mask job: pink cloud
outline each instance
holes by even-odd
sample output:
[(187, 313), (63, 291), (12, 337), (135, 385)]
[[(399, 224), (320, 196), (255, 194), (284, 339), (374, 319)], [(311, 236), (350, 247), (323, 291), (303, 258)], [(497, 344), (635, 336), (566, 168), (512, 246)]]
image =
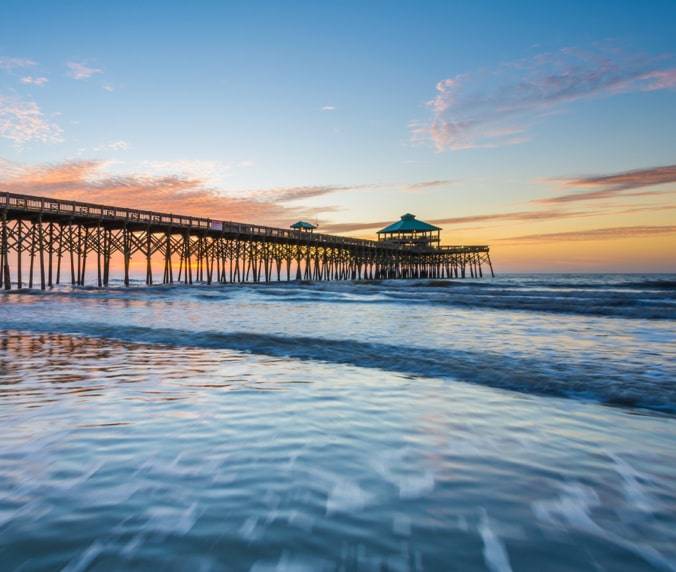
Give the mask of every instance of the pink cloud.
[(654, 71), (647, 74), (642, 78), (648, 82), (644, 88), (647, 91), (651, 91), (676, 87), (676, 69), (669, 69), (671, 70), (658, 71)]
[(53, 143), (62, 141), (62, 131), (60, 127), (47, 119), (34, 101), (23, 99), (13, 96), (6, 96), (0, 95), (0, 136), (13, 142), (19, 146), (29, 142), (36, 141), (46, 143)]
[(516, 243), (527, 243), (555, 242), (607, 240), (623, 239), (652, 236), (665, 235), (676, 233), (676, 225), (656, 225), (654, 226), (633, 226), (590, 229), (586, 230), (524, 235), (505, 238), (495, 240), (495, 242)]
[(104, 73), (102, 69), (96, 68), (90, 66), (81, 62), (70, 61), (65, 64), (68, 69), (67, 75), (73, 79), (78, 80), (87, 79), (95, 75)]
[(430, 120), (413, 122), (410, 126), (414, 141), (431, 141), (438, 151), (500, 146), (520, 143), (527, 140), (527, 133), (531, 126), (549, 114), (557, 112), (573, 101), (636, 91), (652, 91), (676, 87), (676, 69), (663, 67), (663, 63), (654, 59), (627, 55), (615, 49), (597, 47), (590, 50), (567, 48), (525, 59), (507, 63), (492, 69), (457, 75), (437, 83), (435, 97), (426, 104), (433, 114)]
[(308, 186), (286, 187), (262, 191), (262, 194), (280, 202), (294, 201), (317, 197), (326, 195), (342, 191), (347, 191), (356, 189), (361, 187), (356, 187), (332, 185), (315, 185), (313, 186)]
[(115, 176), (106, 171), (106, 162), (95, 160), (83, 160), (50, 165), (31, 166), (23, 167), (14, 165), (3, 178), (0, 174), (0, 192), (9, 192), (154, 211), (206, 217), (284, 227), (301, 218), (313, 217), (315, 213), (302, 208), (289, 208), (269, 198), (234, 197), (226, 195), (199, 178), (173, 175), (153, 176), (138, 174)]
[(7, 71), (12, 71), (16, 69), (31, 67), (37, 65), (36, 62), (28, 58), (12, 57), (4, 56), (0, 56), (0, 69)]
[(664, 194), (659, 191), (633, 191), (641, 188), (662, 185), (670, 183), (676, 183), (676, 164), (656, 167), (632, 170), (610, 174), (555, 180), (555, 182), (567, 188), (582, 189), (587, 189), (555, 196), (538, 199), (533, 202), (545, 204), (552, 204), (605, 199), (620, 195), (624, 197), (635, 196), (647, 196)]
[(40, 87), (44, 86), (49, 80), (45, 77), (35, 77), (30, 75), (21, 78), (21, 83), (25, 85), (34, 85)]
[(413, 191), (413, 192), (426, 190), (434, 188), (446, 187), (451, 185), (457, 182), (456, 180), (436, 180), (424, 181), (413, 183), (403, 188), (406, 191)]

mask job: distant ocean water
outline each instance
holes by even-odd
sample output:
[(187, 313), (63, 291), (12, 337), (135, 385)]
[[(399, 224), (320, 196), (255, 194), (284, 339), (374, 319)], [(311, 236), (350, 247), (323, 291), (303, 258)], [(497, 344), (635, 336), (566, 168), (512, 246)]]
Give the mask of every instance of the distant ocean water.
[(526, 570), (676, 570), (676, 275), (510, 275), (482, 281), (385, 281), (373, 283), (321, 283), (59, 290), (0, 294), (0, 560), (3, 570), (142, 570), (161, 566), (168, 570)]

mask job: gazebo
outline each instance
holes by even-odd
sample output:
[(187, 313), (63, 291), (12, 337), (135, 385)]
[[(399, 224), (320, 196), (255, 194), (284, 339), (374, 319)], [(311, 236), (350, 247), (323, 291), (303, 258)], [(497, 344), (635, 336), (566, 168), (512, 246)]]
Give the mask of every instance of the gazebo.
[(301, 220), (289, 226), (291, 229), (303, 232), (307, 232), (312, 233), (317, 227), (317, 225)]
[(384, 228), (377, 233), (379, 241), (385, 241), (409, 248), (438, 248), (440, 243), (440, 228), (431, 224), (416, 219), (415, 215), (407, 213), (402, 215), (400, 220)]

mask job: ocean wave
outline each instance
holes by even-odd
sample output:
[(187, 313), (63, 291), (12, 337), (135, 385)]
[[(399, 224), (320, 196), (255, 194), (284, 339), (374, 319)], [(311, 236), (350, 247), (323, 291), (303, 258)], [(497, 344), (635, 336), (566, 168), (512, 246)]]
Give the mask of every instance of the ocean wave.
[(652, 293), (648, 296), (642, 291), (631, 292), (610, 289), (557, 291), (553, 292), (546, 289), (532, 288), (524, 289), (505, 286), (468, 285), (449, 282), (442, 286), (434, 282), (420, 283), (403, 286), (389, 283), (378, 288), (351, 288), (347, 286), (329, 288), (320, 286), (296, 288), (260, 287), (255, 289), (255, 293), (263, 298), (271, 297), (281, 302), (291, 303), (308, 301), (350, 304), (383, 304), (428, 305), (542, 313), (549, 314), (565, 314), (634, 319), (661, 320), (676, 320), (676, 296), (665, 292)]
[[(663, 290), (676, 291), (676, 280), (661, 279), (655, 280), (629, 281), (620, 281), (612, 284), (612, 287), (618, 289), (645, 290)], [(572, 289), (608, 289), (610, 285), (588, 282), (578, 282), (574, 283), (560, 282), (549, 282), (541, 284), (550, 288)]]
[[(495, 388), (532, 394), (571, 398), (627, 407), (636, 407), (676, 414), (676, 385), (673, 381), (676, 372), (667, 371), (668, 365), (663, 365), (659, 375), (647, 372), (641, 364), (623, 363), (606, 360), (585, 359), (560, 361), (539, 359), (527, 356), (511, 355), (489, 350), (425, 348), (345, 339), (331, 339), (307, 336), (284, 336), (244, 332), (189, 331), (179, 329), (116, 325), (88, 322), (72, 324), (35, 323), (30, 325), (30, 332), (70, 334), (134, 343), (212, 349), (224, 349), (269, 356), (370, 368), (412, 376), (442, 378), (467, 382)], [(26, 331), (26, 324), (6, 322), (2, 325), (5, 330)]]
[(547, 292), (530, 290), (525, 293), (503, 290), (496, 294), (472, 293), (459, 294), (420, 301), (406, 294), (396, 293), (388, 294), (392, 297), (405, 299), (407, 303), (426, 303), (451, 306), (498, 310), (533, 312), (552, 314), (566, 314), (633, 319), (662, 320), (676, 320), (676, 302), (671, 299), (652, 297), (647, 299), (639, 295), (627, 295), (604, 291), (590, 295), (571, 294), (554, 296)]
[(601, 277), (580, 279), (540, 278), (536, 277), (499, 279), (492, 281), (431, 280), (360, 282), (275, 282), (267, 284), (183, 285), (162, 285), (134, 288), (127, 288), (116, 284), (107, 289), (59, 287), (53, 291), (24, 290), (17, 294), (24, 296), (62, 296), (91, 299), (105, 298), (116, 299), (166, 299), (183, 298), (209, 302), (217, 302), (244, 294), (252, 294), (260, 299), (284, 303), (390, 304), (424, 305), (554, 314), (564, 314), (628, 319), (665, 320), (676, 320), (676, 279), (651, 277), (641, 280), (624, 276), (605, 280)]

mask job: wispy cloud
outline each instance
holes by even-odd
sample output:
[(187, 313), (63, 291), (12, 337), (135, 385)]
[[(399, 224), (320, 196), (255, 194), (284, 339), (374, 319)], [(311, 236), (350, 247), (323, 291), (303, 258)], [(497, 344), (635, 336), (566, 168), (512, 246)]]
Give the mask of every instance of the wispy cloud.
[(382, 228), (392, 223), (394, 221), (391, 220), (387, 221), (373, 221), (365, 222), (343, 223), (323, 223), (322, 228), (323, 232), (332, 233), (346, 233), (367, 230), (372, 230)]
[(627, 54), (616, 49), (598, 46), (588, 50), (567, 48), (504, 64), (493, 69), (457, 75), (437, 82), (436, 95), (427, 105), (432, 114), (431, 120), (410, 124), (414, 141), (431, 141), (437, 150), (503, 146), (526, 141), (531, 126), (549, 114), (560, 111), (566, 104), (578, 100), (638, 91), (652, 91), (676, 87), (676, 68), (665, 68), (663, 60)]
[(659, 204), (651, 204), (640, 206), (635, 206), (618, 210), (613, 214), (619, 215), (634, 214), (647, 212), (656, 213), (664, 212), (665, 211), (676, 210), (676, 204)]
[(420, 191), (427, 190), (432, 188), (436, 188), (448, 186), (457, 182), (458, 181), (449, 179), (445, 180), (437, 180), (423, 181), (411, 184), (404, 187), (404, 190), (409, 191)]
[(437, 219), (432, 220), (433, 224), (452, 225), (457, 225), (480, 222), (500, 222), (504, 221), (517, 222), (530, 222), (560, 220), (574, 218), (595, 216), (602, 213), (595, 211), (566, 211), (554, 209), (550, 210), (524, 211), (501, 213), (496, 213)]
[[(328, 185), (316, 185), (289, 187), (284, 187), (266, 190), (263, 192), (270, 198), (280, 202), (288, 202), (312, 198), (341, 192), (364, 191), (369, 191), (387, 189), (394, 189), (413, 192), (432, 188), (436, 188), (450, 185), (458, 181), (447, 179), (449, 180), (436, 180), (424, 181), (406, 184), (399, 183), (385, 184)], [(371, 228), (362, 226), (367, 223), (355, 223), (363, 228)], [(334, 227), (340, 229), (340, 223)], [(249, 191), (255, 193), (259, 191)], [(370, 224), (380, 224), (378, 223), (368, 223)]]
[(20, 98), (15, 96), (6, 96), (0, 95), (0, 137), (10, 140), (19, 146), (29, 142), (35, 141), (47, 143), (53, 143), (62, 141), (62, 131), (60, 127), (46, 118), (39, 107), (34, 101)]
[(646, 91), (651, 91), (663, 89), (674, 88), (676, 87), (676, 69), (670, 69), (668, 70), (661, 70), (650, 72), (642, 79), (650, 80), (650, 83), (645, 87)]
[(37, 62), (28, 58), (12, 57), (4, 56), (0, 56), (0, 69), (7, 71), (12, 71), (16, 69), (19, 69), (31, 67), (37, 65)]
[(321, 108), (321, 111), (329, 112), (331, 111), (335, 111), (336, 109), (336, 107), (331, 105), (326, 105)]
[(126, 151), (130, 149), (130, 145), (127, 141), (123, 140), (116, 140), (118, 141), (113, 141), (96, 146), (93, 150), (96, 152), (105, 151)]
[(44, 86), (48, 82), (48, 78), (41, 76), (32, 76), (28, 75), (21, 78), (21, 83), (25, 85), (34, 85), (40, 87)]
[[(114, 168), (117, 175), (134, 175), (138, 173), (142, 173), (147, 176), (154, 177), (175, 176), (187, 179), (200, 180), (205, 185), (216, 188), (222, 188), (237, 170), (249, 169), (255, 166), (254, 161), (249, 160), (227, 161), (211, 159), (188, 159), (158, 160), (143, 160), (139, 161), (129, 160), (114, 162)], [(132, 146), (126, 140), (103, 143), (91, 150), (98, 151), (105, 151), (109, 150), (118, 151), (129, 150)], [(82, 149), (82, 155), (86, 155), (89, 149)], [(123, 149), (126, 143), (127, 148)]]
[(141, 162), (135, 166), (132, 163), (132, 167), (152, 176), (171, 176), (175, 175), (186, 178), (193, 179), (198, 179), (207, 184), (215, 186), (223, 183), (232, 173), (235, 168), (245, 168), (250, 166), (250, 162), (246, 161), (234, 162), (226, 162), (218, 160), (202, 159), (177, 159), (164, 161), (156, 160), (151, 161), (147, 160)]
[(278, 202), (289, 202), (307, 199), (322, 196), (339, 192), (355, 190), (364, 186), (350, 186), (328, 185), (317, 185), (313, 186), (306, 186), (288, 187), (266, 190), (261, 193)]
[(676, 233), (676, 225), (656, 225), (652, 226), (637, 226), (598, 228), (585, 230), (538, 234), (531, 234), (498, 239), (494, 242), (513, 243), (531, 243), (554, 242), (579, 241), (612, 240), (672, 234)]
[[(582, 217), (591, 217), (602, 213), (595, 211), (568, 211), (553, 209), (546, 210), (522, 211), (502, 213), (494, 213), (431, 219), (425, 221), (437, 225), (462, 225), (474, 223), (511, 222), (530, 222), (560, 220)], [(349, 232), (381, 228), (394, 221), (380, 221), (345, 223), (328, 224), (324, 227), (332, 232)]]
[(14, 162), (4, 159), (0, 156), (0, 178), (9, 179), (20, 176), (23, 171), (22, 166)]
[(87, 79), (95, 75), (103, 73), (103, 70), (98, 68), (92, 67), (82, 62), (71, 61), (66, 63), (66, 67), (68, 68), (67, 75), (73, 79), (78, 80), (82, 80)]
[(672, 183), (676, 183), (676, 165), (661, 166), (627, 171), (603, 175), (598, 175), (554, 180), (552, 181), (566, 188), (577, 189), (583, 189), (578, 191), (555, 196), (538, 199), (533, 202), (544, 204), (553, 204), (605, 199), (621, 196), (646, 196), (663, 194), (657, 191), (626, 192), (646, 187), (650, 187)]

